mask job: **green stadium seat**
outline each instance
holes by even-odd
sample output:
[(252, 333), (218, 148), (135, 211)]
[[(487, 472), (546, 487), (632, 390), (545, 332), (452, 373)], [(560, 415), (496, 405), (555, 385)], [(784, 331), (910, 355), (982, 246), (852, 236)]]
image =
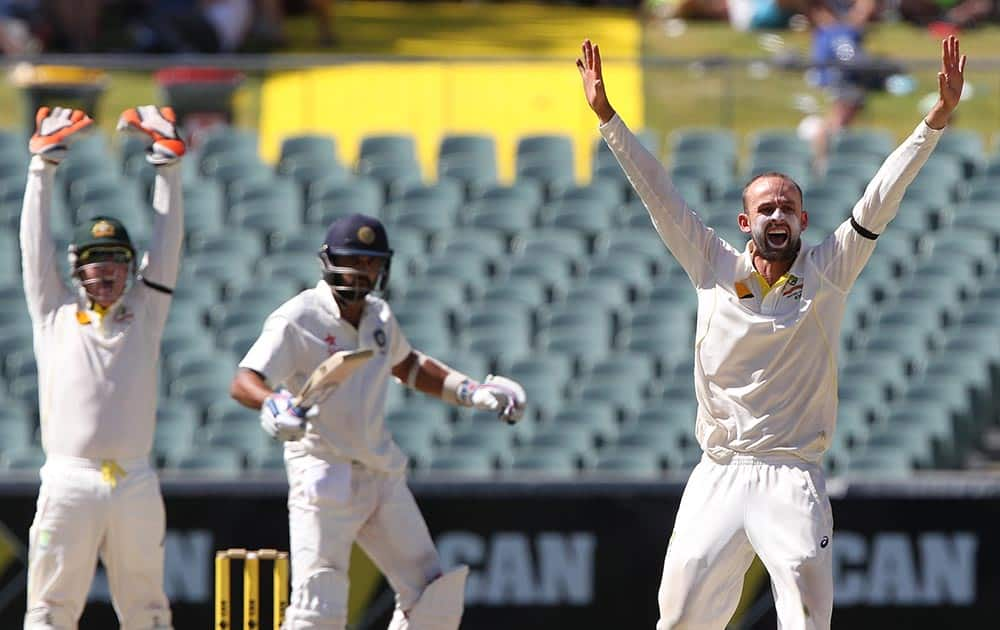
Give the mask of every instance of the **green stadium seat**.
[[(195, 448), (197, 442), (196, 438), (199, 428), (198, 418), (194, 415), (173, 417), (168, 420), (161, 417), (158, 412), (154, 435), (153, 453), (158, 462), (167, 462), (188, 453)], [(172, 400), (166, 399), (160, 403)]]
[(425, 425), (413, 424), (399, 426), (390, 428), (393, 440), (409, 459), (409, 467), (417, 469), (426, 469), (429, 465), (435, 449), (434, 438)]
[(495, 280), (485, 287), (478, 297), (479, 302), (485, 304), (489, 303), (502, 304), (514, 303), (525, 306), (532, 307), (543, 305), (548, 301), (545, 283), (542, 279), (527, 277), (518, 277), (520, 278)]
[(557, 448), (570, 454), (585, 466), (591, 465), (596, 456), (596, 445), (597, 439), (592, 429), (584, 424), (575, 424), (563, 423), (555, 426), (546, 425), (539, 430), (524, 447), (530, 449), (546, 449)]
[(302, 215), (296, 202), (292, 203), (268, 199), (256, 199), (237, 203), (231, 208), (230, 224), (267, 234), (282, 232), (293, 234), (300, 233), (302, 229)]
[(737, 141), (735, 135), (731, 130), (720, 128), (701, 128), (690, 127), (676, 129), (670, 133), (668, 139), (670, 153), (674, 155), (695, 152), (712, 152), (723, 155), (731, 156), (735, 159), (737, 152)]
[[(237, 257), (246, 260), (259, 258), (264, 255), (263, 238), (254, 231), (230, 226), (221, 232), (194, 235), (186, 241), (188, 251), (193, 254), (208, 254), (222, 259)], [(230, 265), (235, 261), (229, 260)]]
[(218, 232), (222, 230), (226, 210), (221, 188), (214, 182), (206, 179), (199, 182), (195, 185), (184, 187), (184, 206), (185, 210), (184, 223), (185, 230), (188, 234), (195, 232)]
[(847, 464), (848, 473), (851, 477), (883, 479), (887, 477), (903, 478), (911, 476), (913, 468), (912, 458), (909, 453), (899, 450), (894, 444), (885, 446), (870, 446), (863, 449), (858, 453), (852, 453)]
[[(356, 177), (345, 180), (325, 180), (316, 182), (307, 189), (307, 201), (312, 204), (322, 201), (327, 207), (342, 208), (345, 213), (355, 212), (371, 215), (377, 215), (385, 200), (385, 196), (380, 182), (374, 178), (366, 177)], [(316, 223), (311, 218), (309, 223)]]
[[(468, 292), (464, 284), (449, 282), (443, 282), (436, 278), (416, 277), (407, 281), (400, 294), (405, 303), (409, 304), (439, 306), (447, 308), (456, 308), (468, 302)], [(399, 307), (400, 302), (392, 302), (394, 310)]]
[[(297, 286), (299, 290), (314, 286), (321, 279), (321, 268), (317, 255), (305, 253), (298, 254), (285, 253), (269, 254), (258, 260), (255, 267), (257, 276), (270, 281), (275, 281), (280, 285), (284, 285), (286, 292), (292, 283)], [(292, 292), (280, 294), (285, 298), (291, 298), (298, 290)]]
[(572, 258), (580, 258), (587, 255), (587, 245), (586, 238), (576, 230), (559, 227), (544, 227), (539, 229), (527, 231), (514, 237), (511, 249), (515, 255), (530, 257), (548, 252), (556, 252)]
[[(535, 208), (528, 203), (511, 200), (482, 199), (469, 203), (459, 214), (465, 226), (495, 230), (511, 236), (519, 232), (525, 231), (533, 228), (535, 223)], [(449, 225), (443, 229), (453, 227)]]
[(569, 427), (586, 427), (591, 431), (598, 443), (604, 444), (614, 441), (617, 437), (621, 428), (618, 421), (619, 414), (614, 403), (603, 400), (586, 398), (571, 400), (562, 405), (547, 424), (554, 428)]
[(228, 394), (232, 378), (235, 372), (235, 365), (230, 363), (227, 371), (220, 371), (204, 372), (196, 374), (185, 374), (173, 379), (168, 386), (169, 395), (206, 407), (216, 402), (219, 398)]
[(221, 154), (239, 154), (257, 156), (259, 139), (256, 131), (229, 127), (216, 128), (203, 139), (198, 149), (198, 153), (202, 159)]
[(585, 185), (576, 185), (564, 190), (557, 200), (567, 202), (593, 202), (599, 204), (602, 209), (608, 211), (624, 202), (625, 198), (619, 185), (615, 182), (598, 178)]
[(448, 447), (444, 449), (435, 450), (428, 471), (432, 473), (447, 473), (452, 476), (465, 477), (480, 477), (493, 475), (495, 471), (495, 459), (490, 452), (473, 447)]
[(278, 165), (276, 173), (283, 178), (287, 178), (295, 183), (302, 199), (306, 199), (311, 188), (316, 185), (325, 186), (340, 182), (345, 182), (352, 177), (352, 173), (339, 163), (327, 161), (318, 161), (306, 156), (296, 156), (283, 159)]
[(444, 441), (449, 440), (453, 432), (453, 427), (449, 418), (451, 412), (450, 408), (438, 401), (422, 396), (408, 400), (407, 405), (386, 412), (385, 419), (386, 425), (395, 435), (397, 431), (409, 431), (409, 427), (422, 426), (429, 434), (428, 439), (432, 441)]
[(507, 254), (507, 240), (501, 233), (486, 229), (470, 228), (458, 228), (438, 233), (433, 236), (431, 248), (434, 252), (446, 255), (471, 251), (477, 252), (493, 257), (499, 257)]
[(496, 153), (496, 141), (491, 135), (462, 134), (446, 134), (441, 140), (438, 151), (439, 169), (441, 165), (472, 161), (483, 163), (493, 163), (495, 173)]
[(750, 134), (748, 141), (750, 154), (767, 153), (785, 154), (806, 162), (812, 161), (812, 149), (806, 141), (799, 137), (795, 129), (760, 129)]
[(610, 211), (606, 211), (599, 202), (574, 200), (572, 201), (557, 201), (544, 207), (540, 212), (541, 225), (573, 230), (593, 236), (610, 230), (612, 225), (612, 219)]
[(280, 162), (282, 163), (291, 158), (306, 158), (310, 160), (320, 162), (327, 166), (338, 163), (338, 153), (336, 140), (333, 136), (325, 134), (310, 133), (285, 137), (281, 142), (280, 155)]
[(595, 331), (590, 328), (582, 326), (544, 329), (539, 335), (536, 347), (547, 353), (556, 353), (572, 357), (575, 362), (582, 364), (588, 364), (607, 354), (611, 347), (608, 341), (601, 337), (595, 337)]
[(419, 164), (415, 162), (376, 162), (368, 160), (359, 161), (357, 173), (362, 176), (373, 178), (381, 183), (388, 199), (395, 199), (401, 197), (406, 190), (422, 185), (422, 176)]
[(618, 311), (634, 299), (634, 291), (624, 282), (612, 277), (601, 279), (599, 284), (595, 283), (589, 279), (579, 279), (566, 287), (565, 293), (558, 298), (558, 302), (565, 305), (572, 305), (577, 308), (590, 308), (595, 305), (614, 312)]
[(443, 210), (450, 214), (456, 212), (465, 199), (465, 192), (460, 182), (456, 180), (445, 177), (432, 184), (422, 185), (408, 189), (401, 195), (400, 200), (404, 202), (422, 202), (436, 204)]
[(432, 199), (416, 199), (403, 199), (387, 203), (382, 209), (382, 213), (390, 227), (389, 229), (399, 226), (414, 228), (430, 232), (439, 232), (453, 229), (457, 223), (457, 212)]
[(571, 452), (565, 450), (557, 446), (552, 447), (527, 447), (518, 450), (510, 467), (507, 471), (513, 474), (526, 474), (532, 476), (562, 478), (571, 477), (576, 474), (579, 468), (578, 458)]
[(458, 349), (454, 349), (434, 358), (455, 369), (474, 378), (480, 379), (484, 378), (490, 371), (490, 366), (487, 357), (479, 354)]
[(574, 259), (556, 251), (543, 252), (539, 251), (529, 254), (515, 255), (508, 260), (506, 269), (501, 269), (498, 277), (504, 279), (508, 282), (515, 282), (524, 277), (541, 280), (555, 290), (566, 285), (571, 281), (574, 271)]
[(474, 449), (487, 453), (494, 462), (508, 461), (511, 457), (514, 447), (515, 432), (512, 427), (500, 421), (495, 414), (490, 414), (490, 418), (485, 421), (476, 421), (459, 423), (447, 445), (447, 449)]
[(662, 456), (651, 449), (638, 445), (636, 446), (614, 446), (602, 450), (593, 466), (595, 471), (612, 476), (621, 477), (654, 478), (663, 473)]
[(949, 128), (947, 132), (942, 134), (935, 149), (935, 155), (942, 154), (956, 157), (961, 163), (963, 168), (963, 177), (967, 180), (983, 168), (985, 161), (985, 150), (983, 140), (980, 134), (974, 130)]
[(416, 144), (412, 135), (406, 134), (371, 134), (362, 138), (359, 155), (359, 162), (366, 161), (374, 163), (383, 162), (405, 162), (416, 163)]
[(34, 421), (24, 409), (20, 409), (15, 406), (8, 407), (5, 403), (5, 409), (0, 415), (0, 447), (4, 450), (18, 450), (33, 445), (35, 430)]
[(500, 362), (508, 366), (497, 372), (516, 380), (525, 388), (529, 403), (528, 414), (536, 414), (546, 418), (550, 417), (561, 407), (570, 373), (570, 355), (552, 353), (538, 354), (529, 358), (511, 359), (519, 355), (511, 354), (501, 358)]
[(5, 449), (0, 455), (0, 464), (6, 471), (36, 471), (40, 469), (45, 462), (45, 455), (40, 446), (31, 445), (20, 448)]
[(583, 275), (586, 280), (599, 285), (605, 283), (623, 283), (636, 293), (648, 287), (653, 278), (653, 269), (648, 258), (640, 253), (636, 255), (628, 255), (624, 253), (617, 253), (604, 256), (598, 255), (587, 260)]
[(874, 156), (881, 160), (888, 156), (895, 149), (896, 144), (891, 134), (886, 129), (876, 128), (850, 127), (842, 130), (832, 138), (831, 147), (831, 152), (839, 154), (865, 154)]
[(244, 466), (244, 454), (237, 449), (218, 446), (197, 448), (182, 454), (178, 454), (175, 459), (168, 462), (168, 467), (176, 470), (196, 472), (202, 475), (213, 475), (228, 477), (235, 477), (240, 474)]
[(543, 202), (543, 191), (537, 182), (527, 181), (519, 181), (509, 185), (497, 185), (476, 192), (473, 201), (480, 200), (494, 202), (508, 202), (518, 205), (526, 205), (534, 209), (538, 208)]

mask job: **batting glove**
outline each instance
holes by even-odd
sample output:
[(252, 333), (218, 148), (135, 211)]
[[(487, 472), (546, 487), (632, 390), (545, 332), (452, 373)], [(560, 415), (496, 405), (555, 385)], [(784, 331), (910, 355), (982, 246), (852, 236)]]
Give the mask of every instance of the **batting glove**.
[(500, 376), (489, 375), (483, 383), (473, 386), (468, 396), (469, 404), (477, 409), (497, 412), (499, 418), (509, 424), (513, 424), (522, 418), (526, 404), (526, 393), (522, 386), (514, 380)]
[(47, 107), (40, 107), (36, 113), (36, 130), (29, 143), (29, 149), (32, 154), (38, 155), (47, 161), (58, 164), (66, 155), (70, 143), (78, 137), (78, 132), (90, 126), (94, 121), (83, 111), (60, 107), (51, 108)]
[(172, 164), (181, 158), (186, 152), (186, 146), (176, 129), (176, 118), (172, 108), (147, 105), (125, 110), (119, 118), (117, 129), (148, 140), (151, 144), (147, 151), (147, 161), (154, 165)]
[(260, 413), (260, 420), (263, 430), (274, 439), (280, 441), (296, 441), (302, 438), (305, 434), (309, 418), (315, 416), (318, 408), (305, 409), (292, 405), (292, 394), (283, 388), (267, 397), (262, 405)]

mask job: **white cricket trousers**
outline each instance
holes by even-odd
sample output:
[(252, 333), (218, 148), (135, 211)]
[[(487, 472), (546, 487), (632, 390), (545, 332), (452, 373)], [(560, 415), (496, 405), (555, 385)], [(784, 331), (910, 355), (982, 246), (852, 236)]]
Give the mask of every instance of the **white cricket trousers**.
[(780, 630), (829, 630), (833, 603), (832, 557), (831, 552), (833, 521), (822, 469), (797, 458), (782, 459), (737, 455), (728, 464), (720, 464), (704, 456), (692, 473), (685, 488), (666, 555), (658, 597), (660, 617), (656, 630), (724, 630), (739, 603), (744, 576), (757, 553), (770, 576)]
[(113, 604), (123, 630), (165, 629), (171, 627), (171, 615), (163, 587), (163, 544), (165, 532), (165, 511), (157, 477), (147, 459), (114, 462), (50, 455), (41, 469), (41, 485), (34, 519), (29, 532), (29, 553), (26, 630), (74, 630), (82, 613), (99, 558), (106, 569)]
[(286, 627), (290, 630), (341, 628), (346, 624), (349, 557), (355, 541), (382, 572), (396, 593), (396, 606), (404, 610), (411, 608), (428, 584), (441, 574), (440, 560), (425, 522), (402, 473), (378, 472), (351, 461), (330, 462), (311, 455), (285, 453), (289, 485), (289, 513), (292, 592), (286, 617)]

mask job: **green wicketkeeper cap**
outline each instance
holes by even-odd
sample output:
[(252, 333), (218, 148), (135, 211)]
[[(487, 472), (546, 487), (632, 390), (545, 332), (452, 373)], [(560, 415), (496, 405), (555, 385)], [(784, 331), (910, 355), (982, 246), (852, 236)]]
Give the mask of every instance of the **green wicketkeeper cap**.
[(105, 216), (96, 216), (86, 221), (78, 227), (74, 236), (73, 243), (77, 255), (93, 247), (125, 247), (134, 257), (135, 251), (131, 239), (124, 225), (116, 218)]

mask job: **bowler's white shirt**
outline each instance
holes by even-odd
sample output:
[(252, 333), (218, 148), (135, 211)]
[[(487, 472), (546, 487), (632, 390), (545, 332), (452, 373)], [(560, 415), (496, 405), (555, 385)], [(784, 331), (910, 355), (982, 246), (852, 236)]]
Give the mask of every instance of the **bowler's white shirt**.
[[(817, 463), (831, 442), (837, 415), (837, 357), (841, 324), (847, 293), (875, 248), (876, 241), (865, 237), (848, 219), (817, 246), (803, 246), (788, 273), (769, 287), (752, 265), (751, 244), (741, 253), (705, 226), (674, 189), (664, 168), (639, 142), (617, 115), (599, 129), (649, 212), (657, 232), (687, 273), (699, 295), (695, 347), (695, 385), (698, 408), (695, 434), (703, 450), (716, 461), (727, 462), (734, 454), (793, 455)], [(895, 215), (905, 190), (936, 145), (940, 132), (922, 123), (885, 161), (853, 209), (852, 216), (861, 229), (878, 235)]]
[(317, 366), (337, 351), (370, 348), (375, 351), (373, 358), (318, 404), (318, 415), (311, 419), (304, 439), (288, 445), (291, 450), (301, 449), (322, 459), (338, 458), (358, 461), (373, 469), (390, 472), (404, 471), (406, 467), (406, 457), (393, 441), (384, 424), (384, 405), (393, 367), (409, 355), (411, 348), (385, 300), (368, 294), (362, 318), (357, 328), (342, 318), (339, 307), (328, 285), (321, 280), (316, 287), (302, 292), (281, 306), (266, 319), (261, 334), (239, 365), (262, 374), (271, 386), (282, 385), (293, 393), (299, 390)]

